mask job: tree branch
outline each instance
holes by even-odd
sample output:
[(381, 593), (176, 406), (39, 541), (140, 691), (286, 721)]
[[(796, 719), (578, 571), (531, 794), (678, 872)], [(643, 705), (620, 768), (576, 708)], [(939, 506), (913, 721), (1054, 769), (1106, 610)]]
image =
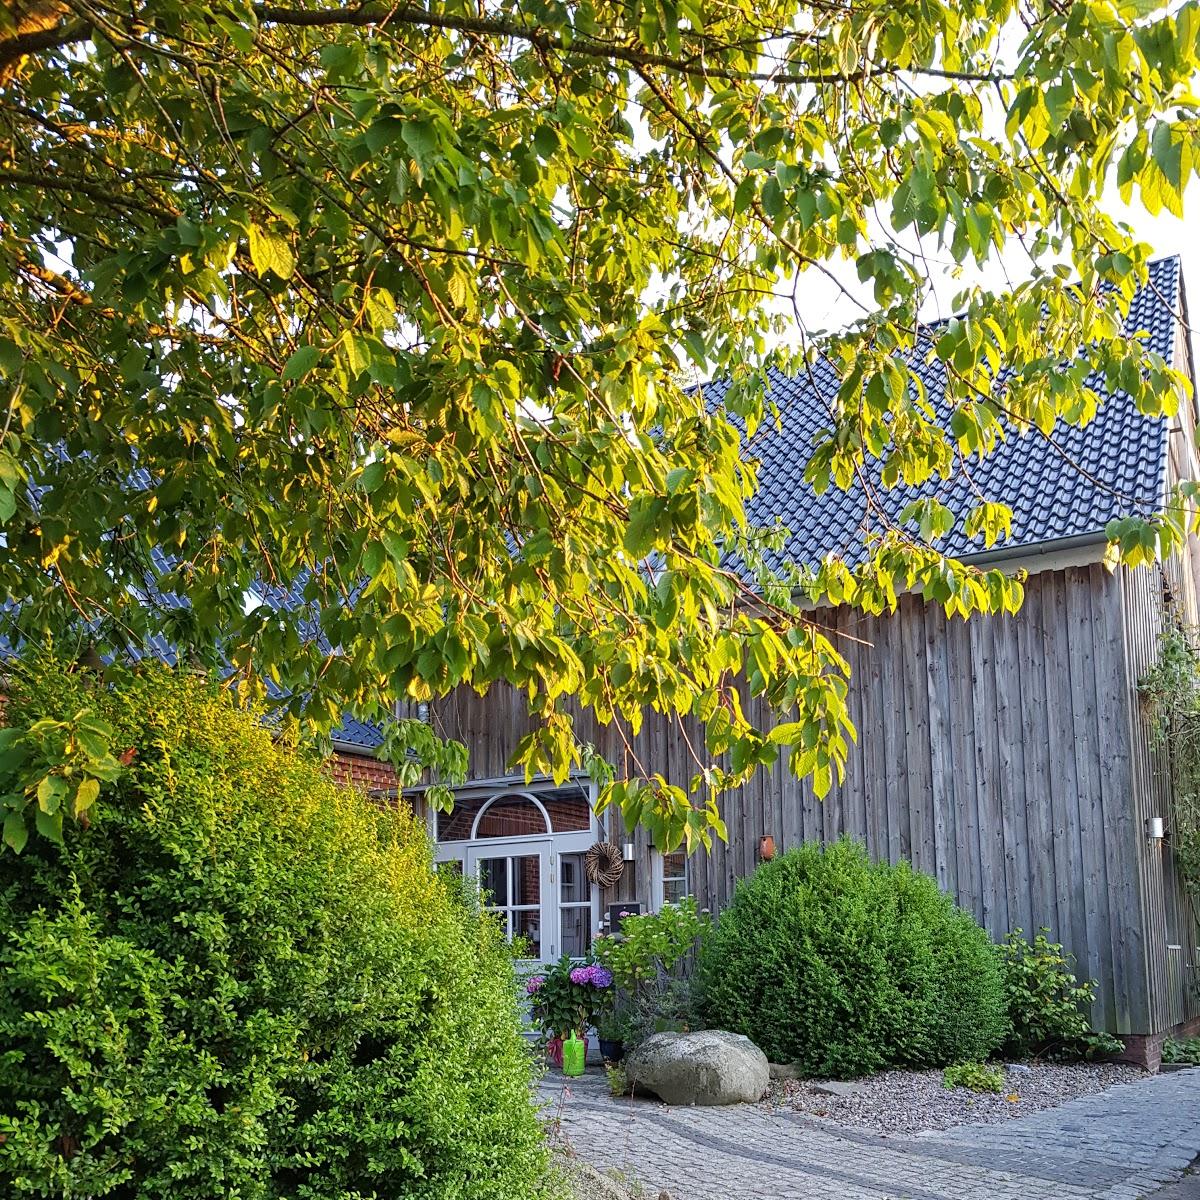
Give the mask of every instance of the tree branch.
[(53, 4), (43, 7), (36, 21), (32, 12), (27, 15), (19, 14), (13, 32), (0, 38), (0, 87), (4, 87), (15, 74), (20, 62), (25, 56), (53, 49), (86, 39), (90, 32), (90, 25), (86, 22), (59, 23), (66, 10), (66, 5)]
[(260, 23), (302, 27), (411, 25), (488, 36), (507, 37), (525, 41), (543, 51), (626, 63), (634, 67), (661, 67), (677, 73), (709, 79), (796, 85), (856, 81), (901, 74), (922, 75), (977, 82), (995, 82), (1009, 77), (995, 72), (948, 71), (935, 68), (900, 68), (890, 64), (869, 65), (856, 71), (796, 73), (744, 71), (658, 53), (636, 46), (584, 37), (565, 40), (551, 33), (513, 20), (436, 13), (414, 7), (377, 3), (364, 3), (355, 8), (299, 9), (261, 3), (253, 7)]

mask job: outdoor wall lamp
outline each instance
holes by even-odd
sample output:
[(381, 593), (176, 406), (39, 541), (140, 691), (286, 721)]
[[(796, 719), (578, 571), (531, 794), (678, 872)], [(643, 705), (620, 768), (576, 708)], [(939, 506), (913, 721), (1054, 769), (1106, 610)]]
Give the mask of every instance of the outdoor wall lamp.
[(1146, 836), (1148, 840), (1152, 842), (1161, 841), (1164, 837), (1164, 819), (1160, 816), (1147, 817), (1145, 822)]
[(761, 861), (770, 861), (775, 857), (776, 851), (775, 841), (772, 835), (767, 834), (760, 837), (758, 845), (758, 856)]
[(626, 862), (633, 862), (635, 859), (635, 847), (633, 842), (627, 842), (622, 844), (622, 859)]

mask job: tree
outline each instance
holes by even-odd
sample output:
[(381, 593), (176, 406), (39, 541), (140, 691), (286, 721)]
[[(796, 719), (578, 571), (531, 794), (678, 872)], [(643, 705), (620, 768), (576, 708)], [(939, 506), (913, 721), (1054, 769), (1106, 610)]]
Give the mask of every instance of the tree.
[[(649, 821), (664, 845), (722, 832), (717, 795), (785, 748), (822, 794), (842, 768), (849, 730), (844, 660), (793, 601), (794, 583), (755, 571), (762, 532), (745, 528), (743, 504), (756, 482), (740, 436), (772, 416), (763, 368), (826, 357), (842, 375), (840, 401), (807, 469), (817, 487), (844, 485), (868, 459), (883, 459), (885, 484), (953, 470), (957, 450), (986, 452), (1003, 425), (1085, 420), (1095, 401), (1085, 377), (1095, 367), (1150, 412), (1171, 412), (1186, 381), (1121, 330), (1120, 316), (1146, 271), (1148, 249), (1100, 206), (1106, 182), (1176, 211), (1196, 163), (1197, 10), (1101, 0), (908, 4), (888, 0), (581, 3), (308, 4), (3, 0), (0, 98), (0, 368), (8, 401), (0, 468), (0, 583), (26, 640), (83, 629), (97, 651), (138, 649), (158, 635), (207, 666), (230, 662), (248, 690), (274, 683), (294, 713), (325, 729), (345, 707), (380, 717), (393, 702), (508, 681), (526, 693), (541, 726), (517, 754), (526, 771), (564, 772), (579, 753), (565, 699), (636, 725), (644, 708), (699, 714), (709, 725), (692, 795), (655, 777), (612, 781), (602, 797)], [(802, 578), (806, 595), (880, 610), (911, 586), (960, 615), (1016, 607), (1019, 584), (945, 561), (931, 542), (947, 515), (926, 505), (922, 537), (898, 527), (855, 569), (831, 560)], [(873, 290), (876, 305), (848, 330), (789, 346), (777, 294), (844, 259)], [(1006, 289), (964, 288), (960, 318), (931, 335), (918, 316), (928, 283), (919, 238), (966, 266), (1027, 252), (1026, 279)], [(1191, 516), (1182, 501), (1118, 531), (1133, 559), (1170, 548)], [(912, 368), (914, 344), (947, 364), (953, 423), (940, 426)], [(404, 721), (392, 736), (452, 776), (463, 757)], [(763, 731), (743, 718), (738, 688), (764, 694), (785, 720)], [(985, 500), (969, 519), (988, 543), (1005, 530), (1005, 506)], [(707, 404), (698, 378), (733, 377), (724, 407)], [(303, 607), (303, 622), (278, 611), (282, 594)]]

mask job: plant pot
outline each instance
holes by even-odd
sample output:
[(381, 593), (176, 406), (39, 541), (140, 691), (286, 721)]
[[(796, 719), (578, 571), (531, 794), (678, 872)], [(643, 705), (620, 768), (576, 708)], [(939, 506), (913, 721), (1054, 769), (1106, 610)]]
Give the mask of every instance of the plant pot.
[(561, 1069), (562, 1064), (562, 1044), (563, 1040), (561, 1036), (557, 1036), (549, 1039), (546, 1044), (546, 1052), (550, 1062)]
[(600, 1056), (603, 1061), (610, 1063), (619, 1063), (624, 1055), (624, 1045), (621, 1040), (617, 1040), (600, 1038), (598, 1043)]

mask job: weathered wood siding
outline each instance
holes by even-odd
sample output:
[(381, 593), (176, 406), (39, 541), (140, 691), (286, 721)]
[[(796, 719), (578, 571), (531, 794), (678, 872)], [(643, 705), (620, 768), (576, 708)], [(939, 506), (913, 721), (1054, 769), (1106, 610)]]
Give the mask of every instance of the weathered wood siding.
[[(1170, 835), (1174, 816), (1169, 755), (1152, 744), (1147, 723), (1138, 707), (1137, 680), (1157, 660), (1158, 642), (1166, 614), (1193, 625), (1196, 617), (1194, 595), (1189, 595), (1191, 579), (1188, 563), (1175, 561), (1162, 568), (1128, 573), (1123, 577), (1128, 685), (1133, 699), (1131, 729), (1136, 784), (1134, 793), (1140, 911), (1152, 1029), (1167, 1029), (1200, 1013), (1200, 997), (1197, 993), (1198, 929), (1191, 903), (1178, 878), (1172, 854)], [(1144, 834), (1150, 817), (1163, 817), (1168, 835), (1164, 841), (1150, 841)]]
[[(802, 838), (854, 835), (879, 859), (906, 860), (932, 875), (997, 938), (1016, 926), (1030, 933), (1044, 926), (1076, 956), (1081, 972), (1100, 981), (1094, 1019), (1120, 1032), (1145, 1031), (1150, 1020), (1139, 893), (1139, 846), (1133, 802), (1135, 762), (1129, 735), (1131, 695), (1123, 647), (1122, 579), (1095, 565), (1037, 574), (1028, 580), (1025, 605), (1017, 616), (952, 622), (939, 610), (906, 596), (893, 617), (874, 618), (839, 612), (829, 618), (845, 637), (844, 650), (853, 670), (852, 710), (861, 734), (842, 785), (820, 804), (806, 784), (777, 769), (765, 782), (769, 804), (759, 823), (786, 846)], [(725, 903), (743, 864), (728, 853), (708, 898), (715, 907)]]
[[(908, 861), (932, 875), (997, 938), (1017, 926), (1030, 933), (1044, 926), (1077, 958), (1080, 973), (1099, 980), (1094, 1020), (1119, 1033), (1159, 1030), (1187, 1006), (1179, 984), (1188, 964), (1165, 957), (1163, 869), (1145, 843), (1142, 820), (1165, 804), (1137, 708), (1136, 682), (1158, 635), (1144, 609), (1156, 575), (1108, 571), (1094, 564), (1037, 574), (1028, 579), (1025, 604), (1018, 616), (956, 621), (906, 595), (895, 616), (875, 618), (838, 609), (813, 615), (836, 633), (852, 669), (851, 711), (860, 736), (851, 753), (846, 780), (822, 803), (780, 763), (724, 802), (730, 840), (692, 858), (691, 882), (700, 905), (716, 910), (728, 902), (738, 879), (755, 869), (759, 837), (770, 833), (781, 850), (808, 839), (858, 838), (879, 859)], [(518, 695), (495, 690), (486, 700), (463, 692), (437, 705), (435, 718), (442, 732), (466, 741), (476, 778), (500, 777), (529, 720)], [(685, 784), (693, 768), (686, 740), (665, 719), (650, 716), (639, 733), (584, 725), (579, 733), (619, 766), (633, 772), (636, 762)], [(613, 821), (609, 836), (636, 844), (636, 860), (606, 903), (621, 899), (649, 902), (653, 851), (643, 830), (627, 836)], [(702, 732), (693, 726), (688, 737), (699, 746)]]

